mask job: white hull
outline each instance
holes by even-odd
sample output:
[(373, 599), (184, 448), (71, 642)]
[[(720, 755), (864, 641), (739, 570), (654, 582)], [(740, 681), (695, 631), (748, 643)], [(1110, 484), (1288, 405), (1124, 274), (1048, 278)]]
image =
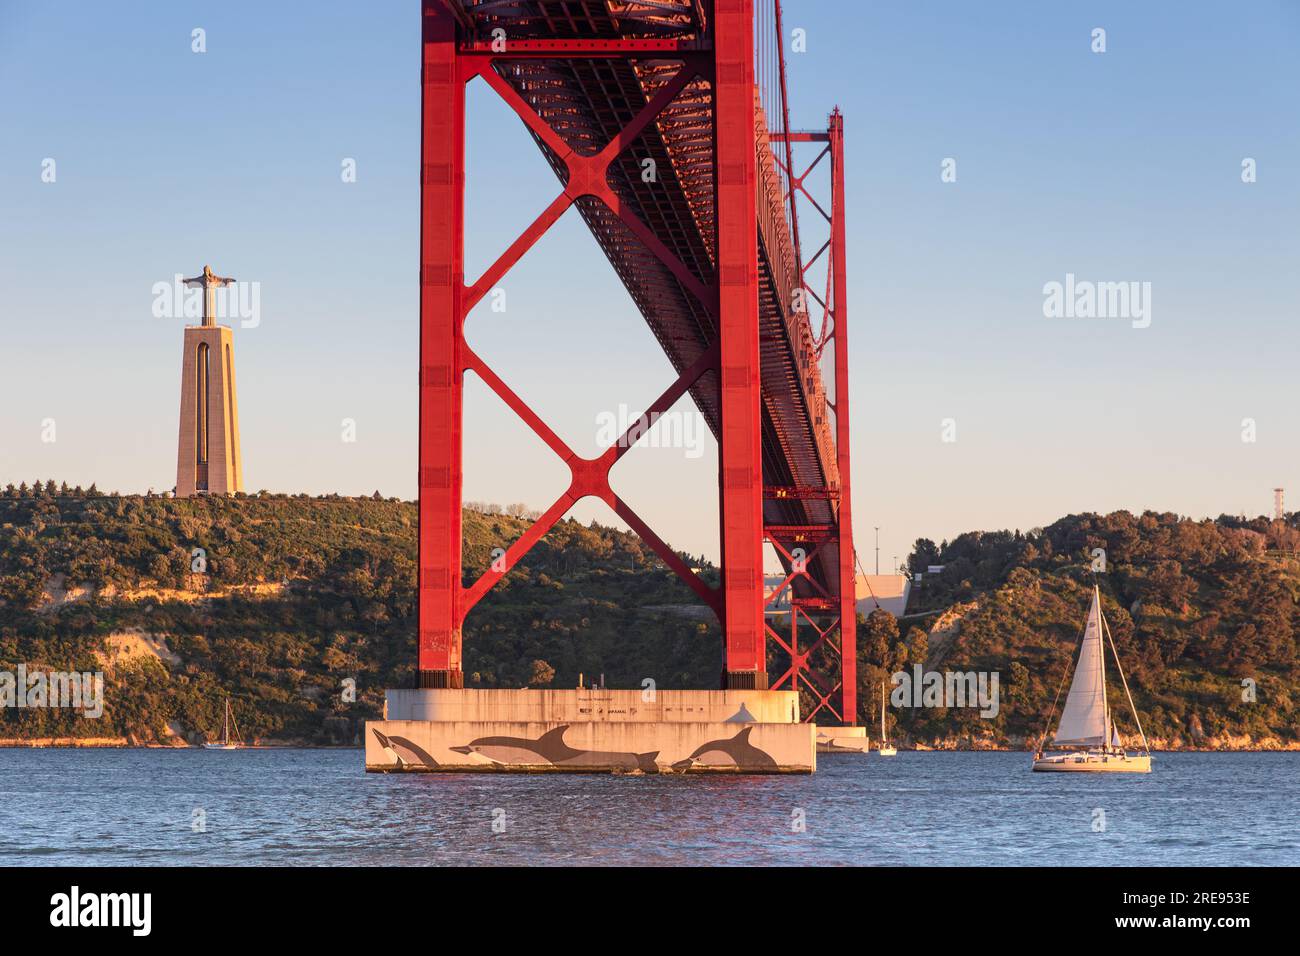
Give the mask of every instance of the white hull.
[(242, 749), (237, 744), (203, 743), (204, 749), (213, 750), (229, 750)]
[(1151, 773), (1151, 757), (1147, 755), (1123, 755), (1079, 754), (1077, 755), (1056, 755), (1033, 760), (1032, 770), (1038, 772), (1090, 772), (1113, 773)]
[(878, 750), (878, 755), (884, 757), (889, 756), (894, 756), (898, 753), (895, 747), (883, 747)]

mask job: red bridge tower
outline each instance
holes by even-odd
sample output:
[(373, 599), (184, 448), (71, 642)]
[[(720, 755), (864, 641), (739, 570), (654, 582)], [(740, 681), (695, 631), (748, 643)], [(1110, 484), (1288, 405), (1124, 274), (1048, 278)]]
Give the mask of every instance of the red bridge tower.
[[(475, 603), (583, 496), (603, 499), (717, 615), (724, 633), (723, 688), (796, 688), (805, 692), (807, 719), (824, 709), (850, 725), (856, 718), (855, 575), (851, 525), (842, 122), (837, 110), (825, 132), (797, 133), (789, 129), (779, 0), (517, 0), (511, 3), (424, 0), (420, 314), (420, 516), (418, 682), (421, 687), (462, 687), (462, 624)], [(620, 441), (590, 460), (575, 454), (469, 346), (463, 334), (467, 314), (571, 205), (578, 209), (678, 373), (646, 414), (663, 413), (688, 391), (718, 441), (722, 584), (716, 589), (697, 575), (610, 489), (609, 472), (631, 443)], [(476, 374), (569, 466), (569, 487), (507, 551), (503, 568), (464, 582), (461, 552), (463, 377), (467, 370)], [(465, 88), (475, 78), (487, 83), (518, 115), (558, 176), (559, 195), (480, 277), (464, 275)], [(763, 570), (765, 541), (776, 549), (791, 597), (788, 638), (769, 625)], [(796, 196), (803, 195), (829, 222), (829, 239), (805, 264), (800, 248)], [(831, 189), (829, 213), (813, 198), (804, 180), (829, 156)], [(803, 175), (794, 176), (793, 145), (819, 143), (823, 149)], [(824, 255), (827, 281), (821, 296), (808, 283), (808, 270)], [(834, 395), (823, 384), (823, 351), (829, 343)], [(808, 303), (822, 309), (821, 332), (814, 334)], [(813, 628), (811, 644), (799, 646), (799, 624)], [(654, 182), (642, 178), (645, 160), (654, 160)], [(777, 679), (769, 681), (768, 636)]]

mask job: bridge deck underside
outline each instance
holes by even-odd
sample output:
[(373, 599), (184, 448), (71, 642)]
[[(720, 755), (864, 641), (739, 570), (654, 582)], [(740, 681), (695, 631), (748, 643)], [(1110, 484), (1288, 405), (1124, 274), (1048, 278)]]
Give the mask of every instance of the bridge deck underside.
[[(822, 374), (807, 311), (795, 311), (795, 292), (800, 285), (787, 214), (764, 114), (755, 97), (759, 261), (763, 479), (766, 486), (793, 487), (814, 493), (764, 502), (764, 522), (771, 526), (825, 526), (834, 524), (837, 507), (834, 497), (815, 495), (838, 487), (838, 469)], [(699, 76), (689, 83), (610, 167), (608, 186), (700, 283), (711, 288), (715, 278), (713, 119), (711, 87)], [(644, 58), (498, 59), (494, 68), (576, 153), (591, 155), (603, 148), (681, 67), (681, 61), (659, 54)], [(688, 40), (702, 35), (701, 8), (694, 0), (661, 0), (644, 4), (605, 0), (459, 0), (464, 22), (486, 41), (500, 28), (509, 40), (672, 38)], [(712, 303), (700, 301), (661, 259), (641, 242), (602, 201), (586, 196), (575, 204), (676, 371), (687, 369), (717, 340), (718, 326)], [(838, 541), (830, 540), (807, 565), (810, 575), (831, 599), (839, 595)], [(717, 374), (710, 370), (691, 388), (691, 396), (716, 438), (720, 431), (720, 392)], [(533, 138), (563, 182), (568, 167), (536, 134)], [(800, 576), (793, 583), (796, 597), (820, 598), (817, 587)], [(812, 555), (820, 542), (814, 534), (808, 542), (785, 540)], [(654, 180), (642, 178), (646, 160), (653, 160)]]

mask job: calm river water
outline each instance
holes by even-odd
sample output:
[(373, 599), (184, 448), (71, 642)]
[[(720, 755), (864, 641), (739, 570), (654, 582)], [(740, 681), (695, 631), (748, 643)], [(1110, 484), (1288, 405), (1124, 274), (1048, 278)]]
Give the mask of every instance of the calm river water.
[(0, 750), (0, 830), (14, 863), (75, 865), (682, 864), (1123, 865), (1300, 865), (1300, 754), (1159, 754), (1150, 776), (1083, 776), (1030, 773), (1027, 753), (901, 753), (895, 758), (825, 755), (811, 777), (753, 777), (553, 775), (365, 775), (360, 750)]

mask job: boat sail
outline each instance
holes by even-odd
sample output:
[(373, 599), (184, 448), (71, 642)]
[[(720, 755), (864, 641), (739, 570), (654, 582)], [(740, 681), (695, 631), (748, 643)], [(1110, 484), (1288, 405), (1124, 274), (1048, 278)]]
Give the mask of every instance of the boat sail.
[(231, 740), (231, 726), (234, 721), (231, 710), (228, 696), (225, 700), (222, 741), (218, 742), (207, 742), (203, 745), (205, 749), (216, 750), (229, 750), (240, 749), (243, 745), (236, 724), (234, 741)]
[(881, 689), (881, 742), (879, 750), (879, 756), (895, 756), (898, 750), (889, 743), (886, 735), (885, 720), (885, 686), (882, 682)]
[[(1076, 752), (1045, 756), (1041, 740), (1031, 769), (1040, 771), (1150, 772), (1150, 752), (1109, 629), (1102, 612), (1098, 586), (1094, 585), (1094, 592), (1071, 683), (1052, 742), (1058, 748), (1085, 748)], [(1142, 739), (1142, 752), (1131, 756), (1125, 751), (1108, 704), (1106, 689), (1105, 648), (1108, 640), (1137, 729)]]
[(1096, 590), (1088, 617), (1075, 671), (1053, 742), (1061, 746), (1098, 746), (1106, 744), (1108, 736), (1108, 719), (1106, 695), (1104, 651), (1101, 639), (1101, 613)]

